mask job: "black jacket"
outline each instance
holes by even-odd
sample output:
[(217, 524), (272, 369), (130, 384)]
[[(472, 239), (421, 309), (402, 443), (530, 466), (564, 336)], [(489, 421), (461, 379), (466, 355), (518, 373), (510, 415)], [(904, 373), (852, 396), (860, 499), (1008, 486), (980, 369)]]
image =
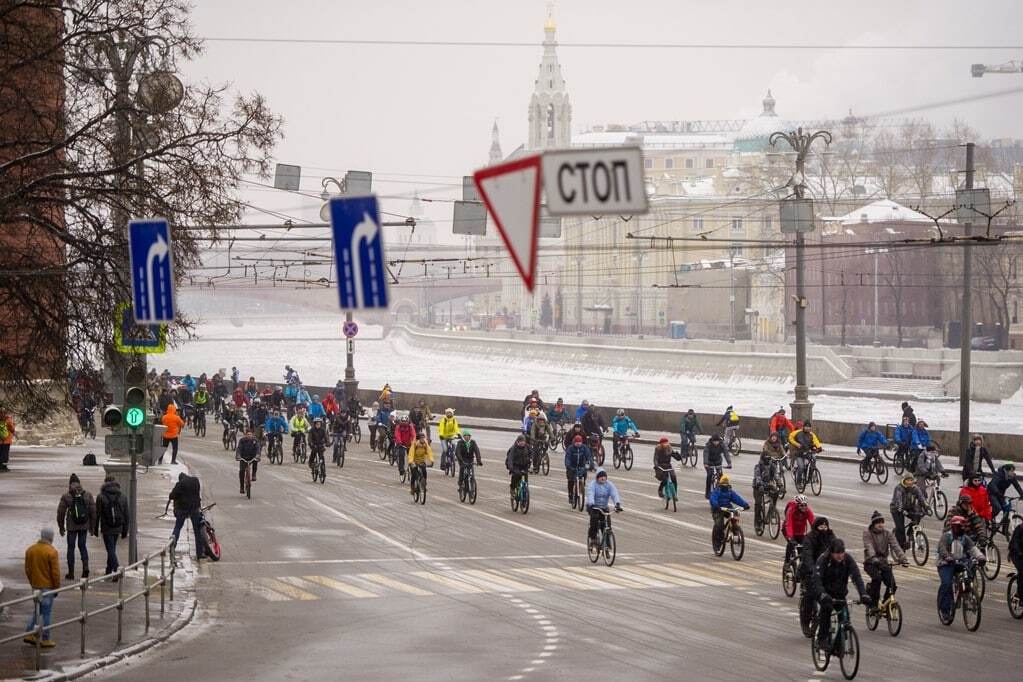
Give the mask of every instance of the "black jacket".
[(236, 451), (236, 455), (244, 462), (252, 461), (258, 458), (260, 449), (260, 443), (253, 437), (244, 437), (239, 440)]
[(917, 423), (917, 419), (915, 415), (914, 409), (910, 406), (906, 406), (903, 410), (902, 416), (909, 419), (909, 425), (915, 427)]
[(480, 451), (477, 443), (473, 439), (467, 442), (460, 437), (455, 447), (455, 455), (458, 461), (463, 464), (471, 464), (474, 460), (477, 464), (482, 465), (482, 461)]
[(588, 440), (588, 434), (584, 432), (582, 433), (576, 433), (573, 428), (568, 430), (565, 434), (563, 442), (563, 449), (567, 450), (573, 443), (575, 435), (582, 435), (584, 445)]
[(993, 477), (987, 486), (989, 497), (996, 496), (1002, 499), (1009, 487), (1013, 486), (1018, 496), (1023, 497), (1023, 490), (1018, 479), (1009, 479), (1005, 464), (996, 470)]
[(597, 433), (602, 434), (607, 428), (603, 416), (591, 406), (583, 416), (580, 421), (586, 434), (590, 434)]
[(186, 475), (177, 481), (169, 496), (174, 503), (174, 508), (176, 513), (189, 514), (199, 511), (201, 504), (201, 486), (198, 478)]
[(830, 549), (831, 542), (834, 538), (834, 534), (830, 527), (826, 533), (822, 533), (815, 528), (811, 528), (810, 532), (805, 535), (802, 545), (801, 552), (801, 565), (804, 576), (808, 576), (816, 564), (818, 559)]
[(507, 451), (506, 460), (506, 467), (509, 472), (519, 474), (525, 473), (529, 470), (531, 462), (530, 453), (528, 446), (520, 446), (514, 445)]
[(723, 441), (716, 441), (717, 445), (715, 446), (712, 441), (708, 441), (705, 445), (703, 453), (703, 462), (704, 466), (723, 466), (725, 447)]
[(980, 474), (983, 470), (983, 465), (986, 461), (989, 470), (993, 473), (995, 470), (994, 464), (986, 447), (981, 446), (978, 451), (971, 445), (964, 454), (960, 462), (963, 468), (963, 479), (970, 479), (974, 474)]
[(846, 553), (843, 560), (839, 562), (834, 560), (829, 553), (825, 553), (817, 560), (813, 578), (814, 586), (818, 595), (828, 595), (835, 599), (845, 599), (848, 593), (848, 583), (851, 578), (861, 599), (865, 593), (865, 587), (857, 564), (850, 554)]
[(309, 432), (308, 436), (309, 440), (309, 445), (311, 449), (324, 449), (327, 447), (329, 439), (327, 431), (324, 427), (317, 428), (313, 427)]
[(1008, 544), (1008, 556), (1011, 561), (1018, 561), (1023, 559), (1023, 524), (1019, 524), (1015, 529), (1012, 534)]
[[(105, 535), (119, 535), (123, 538), (127, 536), (130, 524), (129, 510), (127, 496), (122, 494), (119, 483), (114, 480), (103, 484), (100, 494), (96, 497), (97, 511), (97, 525), (96, 532)], [(108, 524), (108, 507), (117, 507), (120, 523), (112, 525)]]

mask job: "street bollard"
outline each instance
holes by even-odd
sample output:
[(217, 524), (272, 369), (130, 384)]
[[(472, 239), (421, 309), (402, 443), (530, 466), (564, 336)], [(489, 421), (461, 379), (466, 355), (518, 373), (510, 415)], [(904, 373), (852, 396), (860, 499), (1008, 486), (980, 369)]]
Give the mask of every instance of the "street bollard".
[(147, 557), (143, 563), (144, 575), (144, 589), (145, 611), (145, 633), (148, 635), (150, 627), (150, 587), (148, 579), (148, 568), (149, 558)]
[(80, 619), (80, 656), (85, 658), (85, 633), (87, 617), (87, 606), (86, 595), (89, 583), (88, 579), (83, 579), (81, 583)]
[(118, 569), (117, 575), (118, 577), (118, 589), (117, 620), (117, 643), (121, 645), (123, 636), (123, 614), (124, 604), (123, 595), (124, 571), (123, 567)]
[(41, 650), (41, 644), (44, 630), (41, 612), (41, 600), (42, 590), (36, 590), (33, 597), (36, 627), (36, 637), (34, 659), (34, 664), (37, 671), (40, 669)]
[(165, 586), (166, 582), (165, 559), (166, 550), (161, 550), (160, 559), (161, 567), (160, 576), (161, 574), (160, 583), (160, 614), (162, 620), (165, 613)]

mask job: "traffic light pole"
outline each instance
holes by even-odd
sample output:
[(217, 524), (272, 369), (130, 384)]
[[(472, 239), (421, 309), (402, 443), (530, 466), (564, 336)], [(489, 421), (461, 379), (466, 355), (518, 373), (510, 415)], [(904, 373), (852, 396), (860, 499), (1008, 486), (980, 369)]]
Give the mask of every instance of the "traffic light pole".
[(138, 532), (137, 509), (137, 476), (138, 454), (136, 444), (137, 437), (133, 431), (129, 440), (130, 471), (129, 494), (129, 564), (135, 563), (138, 559)]

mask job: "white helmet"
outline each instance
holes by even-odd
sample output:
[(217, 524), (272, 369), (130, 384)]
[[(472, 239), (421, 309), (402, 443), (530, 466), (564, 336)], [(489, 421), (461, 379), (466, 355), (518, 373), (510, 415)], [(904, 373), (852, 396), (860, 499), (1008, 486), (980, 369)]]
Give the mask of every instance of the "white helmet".
[(454, 411), (453, 408), (448, 408), (446, 409), (445, 410), (445, 415), (450, 417), (454, 415)]
[(799, 494), (795, 496), (793, 501), (798, 505), (804, 506), (808, 504), (808, 500), (806, 496), (802, 494)]
[(620, 416), (624, 416), (625, 414), (625, 410), (621, 408), (620, 407), (617, 411), (617, 415)]

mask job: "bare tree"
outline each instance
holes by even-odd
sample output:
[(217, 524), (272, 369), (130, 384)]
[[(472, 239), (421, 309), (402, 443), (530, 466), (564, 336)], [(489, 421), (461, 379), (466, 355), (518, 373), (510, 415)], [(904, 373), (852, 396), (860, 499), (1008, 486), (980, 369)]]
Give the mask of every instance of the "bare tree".
[(885, 254), (886, 268), (880, 273), (880, 277), (884, 282), (889, 291), (895, 306), (895, 317), (897, 332), (897, 346), (902, 348), (904, 339), (904, 327), (903, 322), (907, 289), (905, 288), (908, 283), (906, 252), (902, 249), (896, 248), (888, 248)]
[(987, 303), (990, 313), (988, 318), (1001, 323), (1002, 335), (999, 342), (1004, 348), (1011, 323), (1010, 302), (1023, 294), (1023, 245), (1008, 242), (994, 247), (989, 247), (989, 252), (975, 261), (979, 263), (979, 276), (974, 282), (974, 289), (980, 301)]
[[(232, 95), (224, 85), (184, 84), (169, 76), (203, 50), (189, 23), (189, 5), (183, 0), (10, 0), (0, 11), (0, 32), (7, 40), (0, 62), (0, 223), (9, 237), (0, 242), (0, 310), (17, 312), (0, 317), (0, 383), (20, 401), (19, 410), (38, 417), (54, 406), (53, 391), (36, 379), (62, 379), (70, 371), (95, 365), (112, 342), (113, 306), (130, 300), (130, 283), (124, 267), (128, 217), (162, 216), (176, 226), (200, 226), (205, 232), (177, 231), (174, 235), (176, 278), (199, 261), (199, 238), (219, 237), (216, 225), (238, 220), (242, 210), (235, 196), (245, 173), (268, 176), (272, 149), (281, 134), (281, 122), (260, 95)], [(178, 334), (188, 331), (187, 321), (176, 328)]]

